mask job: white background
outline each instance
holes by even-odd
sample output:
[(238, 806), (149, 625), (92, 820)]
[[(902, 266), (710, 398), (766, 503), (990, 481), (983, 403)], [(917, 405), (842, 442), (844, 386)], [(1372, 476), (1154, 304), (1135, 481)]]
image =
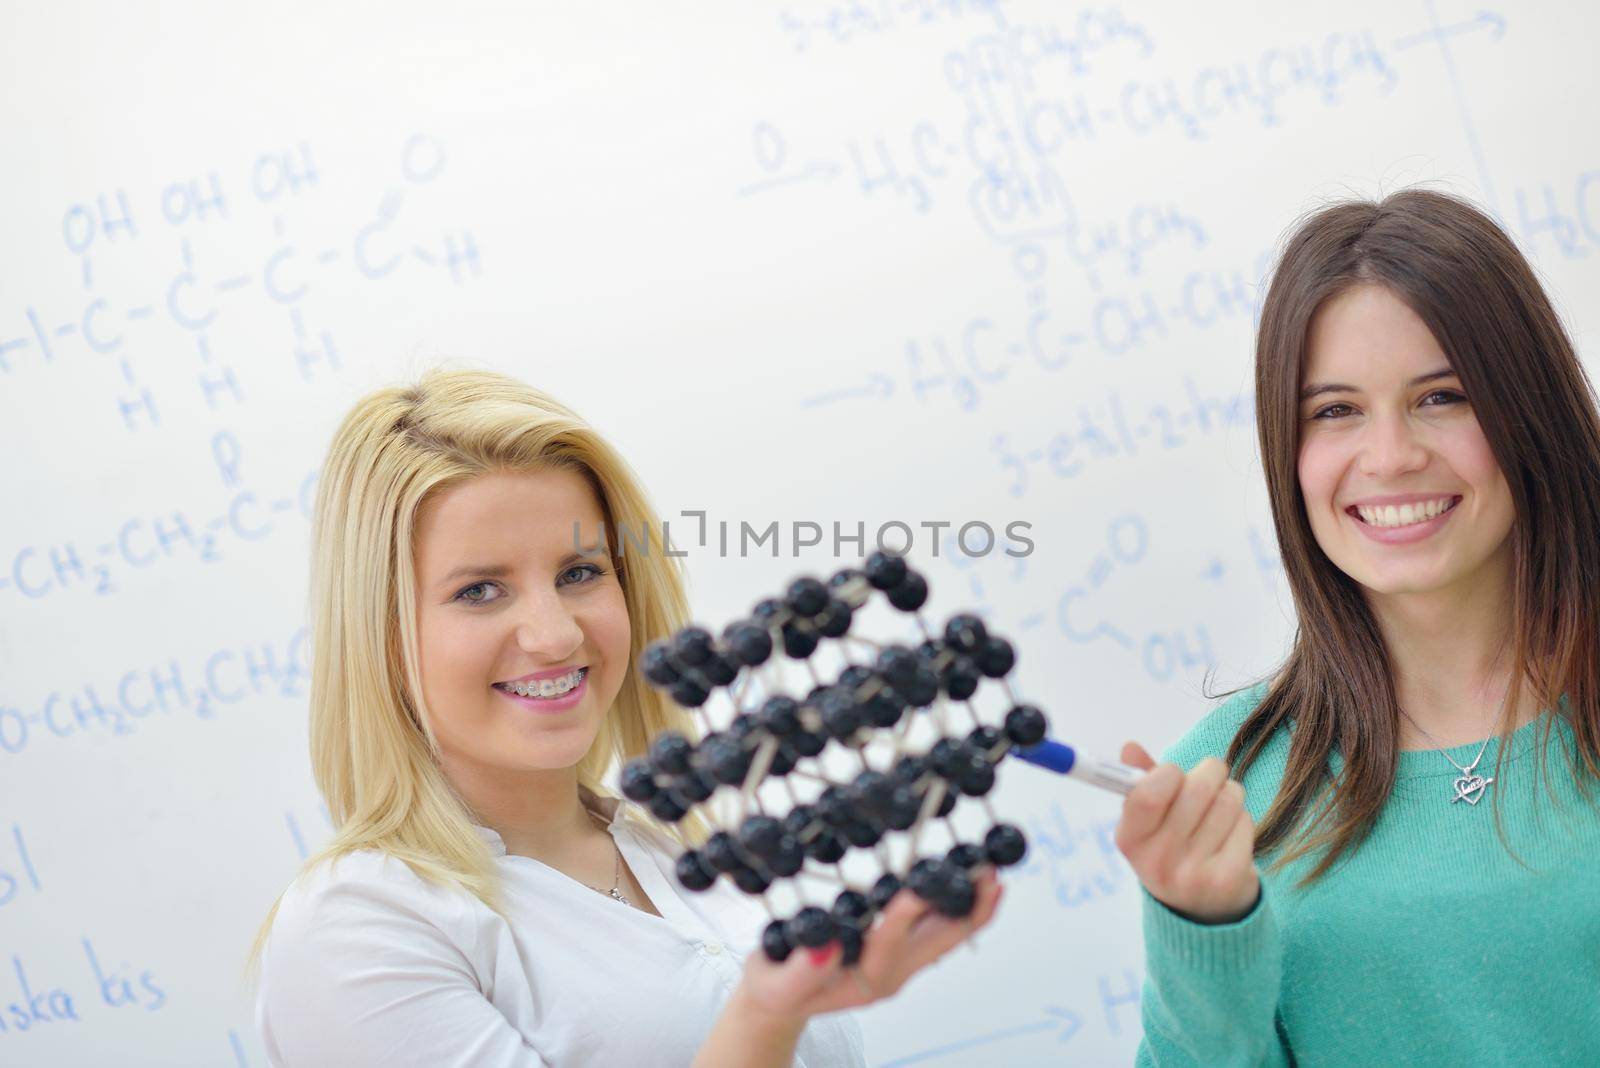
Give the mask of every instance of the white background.
[[(1256, 458), (1251, 397), (1252, 321), (1270, 252), (1297, 215), (1332, 198), (1424, 182), (1466, 194), (1495, 212), (1534, 260), (1586, 355), (1593, 349), (1600, 226), (1600, 131), (1593, 120), (1593, 16), (1574, 4), (1534, 3), (1498, 15), (1461, 2), (1063, 4), (797, 1), (777, 4), (423, 5), (5, 4), (0, 44), (0, 457), (0, 1063), (263, 1065), (240, 972), (255, 925), (328, 826), (307, 771), (304, 626), (308, 499), (334, 422), (359, 394), (448, 357), (517, 373), (576, 407), (623, 448), (667, 516), (703, 509), (711, 523), (785, 524), (780, 560), (689, 546), (696, 612), (719, 625), (797, 572), (833, 570), (832, 524), (911, 523), (937, 615), (976, 607), (1022, 648), (1018, 685), (1051, 712), (1058, 737), (1111, 756), (1126, 737), (1164, 748), (1209, 708), (1201, 689), (1237, 686), (1272, 668), (1291, 634)], [(997, 806), (1034, 838), (993, 931), (863, 1019), (874, 1064), (1127, 1063), (1138, 1040), (1142, 955), (1133, 878), (1111, 844), (1117, 799), (1022, 767), (1005, 769)], [(920, 523), (1031, 522), (1032, 555), (965, 558)], [(824, 545), (790, 556), (797, 521), (822, 524)]]

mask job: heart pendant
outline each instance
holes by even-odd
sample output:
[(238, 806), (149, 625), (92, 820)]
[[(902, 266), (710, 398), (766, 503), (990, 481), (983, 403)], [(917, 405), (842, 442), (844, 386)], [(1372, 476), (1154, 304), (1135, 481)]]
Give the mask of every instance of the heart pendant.
[(1457, 801), (1466, 800), (1469, 804), (1474, 805), (1478, 802), (1487, 786), (1493, 782), (1493, 778), (1487, 778), (1474, 774), (1469, 776), (1464, 775), (1454, 780), (1455, 795), (1452, 799), (1452, 803)]

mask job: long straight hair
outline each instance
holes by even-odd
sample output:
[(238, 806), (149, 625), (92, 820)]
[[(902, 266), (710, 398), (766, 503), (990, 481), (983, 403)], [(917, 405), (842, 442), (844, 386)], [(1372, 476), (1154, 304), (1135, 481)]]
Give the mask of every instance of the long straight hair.
[[(668, 636), (687, 621), (686, 595), (677, 559), (661, 550), (658, 518), (633, 471), (600, 434), (553, 398), (512, 378), (488, 371), (435, 369), (410, 386), (379, 389), (357, 402), (334, 436), (319, 484), (313, 520), (311, 601), (314, 650), (310, 694), (310, 749), (314, 777), (336, 829), (331, 841), (305, 864), (305, 870), (360, 850), (376, 850), (403, 861), (424, 880), (466, 889), (497, 911), (501, 904), (497, 868), (468, 808), (443, 774), (420, 680), (414, 588), (416, 520), (424, 501), (452, 486), (485, 473), (566, 469), (583, 473), (598, 492), (630, 621), (630, 663), (653, 641)], [(614, 763), (642, 754), (655, 734), (670, 729), (693, 735), (688, 715), (630, 670), (577, 771), (580, 785), (603, 795), (602, 778)], [(277, 911), (274, 903), (249, 956), (253, 968)]]
[[(1460, 379), (1514, 501), (1510, 688), (1500, 714), (1497, 769), (1513, 732), (1522, 682), (1543, 707), (1570, 719), (1579, 754), (1567, 753), (1585, 796), (1600, 767), (1600, 428), (1592, 385), (1534, 272), (1510, 239), (1491, 219), (1463, 199), (1413, 188), (1376, 201), (1343, 202), (1305, 218), (1287, 240), (1263, 304), (1257, 340), (1255, 382), (1259, 442), (1278, 543), (1299, 619), (1293, 645), (1262, 700), (1232, 739), (1225, 760), (1241, 778), (1279, 727), (1294, 724), (1285, 775), (1256, 835), (1255, 855), (1286, 845), (1274, 868), (1320, 850), (1322, 856), (1298, 885), (1312, 884), (1368, 835), (1393, 788), (1398, 761), (1399, 710), (1385, 644), (1359, 584), (1330, 561), (1313, 537), (1298, 479), (1301, 389), (1311, 317), (1330, 299), (1358, 284), (1380, 284), (1402, 301), (1427, 325)], [(1337, 747), (1346, 766), (1335, 783), (1328, 757)], [(1537, 747), (1543, 754), (1553, 723), (1545, 716)], [(1505, 842), (1496, 792), (1495, 824)]]

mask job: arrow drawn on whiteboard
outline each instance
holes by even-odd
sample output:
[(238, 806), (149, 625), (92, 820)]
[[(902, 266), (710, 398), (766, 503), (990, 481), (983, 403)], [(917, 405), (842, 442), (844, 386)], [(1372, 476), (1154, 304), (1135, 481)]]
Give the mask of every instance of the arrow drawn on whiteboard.
[(1392, 46), (1397, 51), (1419, 44), (1442, 40), (1446, 38), (1486, 28), (1490, 30), (1492, 39), (1498, 39), (1503, 36), (1506, 28), (1506, 20), (1501, 14), (1488, 11), (1479, 11), (1473, 19), (1417, 33), (1400, 39)]
[(999, 1030), (905, 1056), (882, 1064), (878, 1068), (893, 1068), (932, 1061), (957, 1053), (1027, 1035), (1061, 1029), (1057, 1037), (1057, 1043), (1065, 1043), (1082, 1028), (1081, 1018), (1071, 1010), (1049, 1005), (1043, 1012), (1050, 1019)]
[(871, 384), (865, 386), (842, 389), (814, 396), (801, 401), (801, 407), (814, 407), (843, 400), (867, 397), (875, 397), (879, 399), (887, 399), (892, 393), (894, 384), (892, 378), (882, 373), (876, 373), (871, 376)]

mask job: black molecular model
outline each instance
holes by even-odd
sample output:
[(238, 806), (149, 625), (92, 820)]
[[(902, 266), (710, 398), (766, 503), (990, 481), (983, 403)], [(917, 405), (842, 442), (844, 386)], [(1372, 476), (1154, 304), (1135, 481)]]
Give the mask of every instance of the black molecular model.
[[(665, 822), (676, 822), (697, 807), (716, 829), (703, 844), (680, 855), (676, 878), (690, 891), (703, 891), (724, 875), (743, 892), (764, 898), (779, 879), (841, 887), (827, 908), (814, 904), (807, 886), (791, 887), (801, 904), (792, 916), (770, 922), (760, 939), (767, 957), (782, 962), (794, 949), (841, 941), (846, 965), (859, 958), (865, 933), (893, 895), (905, 886), (947, 917), (965, 917), (975, 905), (974, 869), (982, 864), (1014, 865), (1028, 850), (1022, 830), (996, 817), (987, 797), (996, 782), (996, 766), (1012, 751), (1070, 750), (1045, 740), (1048, 721), (1037, 707), (1017, 701), (1007, 678), (1018, 660), (1013, 646), (970, 613), (952, 616), (940, 637), (932, 637), (920, 613), (929, 593), (926, 580), (900, 556), (879, 552), (825, 582), (804, 576), (715, 637), (694, 625), (645, 649), (640, 666), (648, 681), (700, 716), (707, 731), (698, 745), (674, 731), (656, 737), (648, 756), (629, 762), (621, 773), (621, 792)], [(881, 644), (850, 634), (852, 623), (876, 591), (915, 622), (925, 639), (919, 645)], [(963, 797), (979, 800), (991, 825), (980, 841), (962, 841), (949, 817)], [(1007, 708), (998, 726), (985, 724), (973, 700), (985, 678), (1005, 693)], [(782, 691), (773, 678), (784, 665), (776, 650), (812, 683), (803, 697)], [(843, 863), (851, 849), (871, 854), (876, 880), (852, 878)], [(732, 716), (717, 728), (706, 705), (717, 689), (727, 690)], [(935, 823), (954, 844), (924, 851)], [(730, 819), (710, 802), (725, 787), (722, 798), (738, 802)], [(831, 682), (818, 666), (832, 658), (842, 665)]]

